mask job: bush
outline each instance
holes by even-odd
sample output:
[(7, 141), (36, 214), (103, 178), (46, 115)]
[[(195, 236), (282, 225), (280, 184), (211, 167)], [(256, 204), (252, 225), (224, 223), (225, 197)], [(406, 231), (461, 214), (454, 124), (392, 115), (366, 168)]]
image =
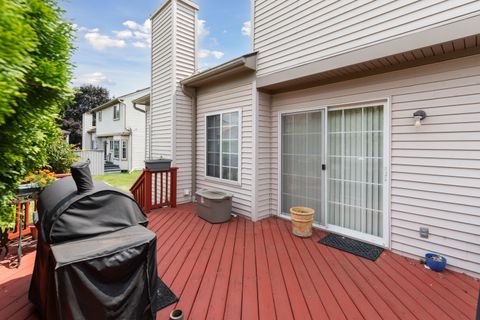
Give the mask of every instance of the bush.
[(15, 224), (16, 216), (16, 206), (10, 205), (5, 205), (0, 212), (0, 232), (2, 232), (6, 229), (10, 229), (14, 228)]
[(47, 167), (52, 171), (56, 173), (67, 173), (70, 171), (70, 167), (78, 158), (76, 154), (74, 153), (71, 145), (67, 143), (65, 139), (61, 135), (55, 139), (48, 145), (46, 149), (47, 155)]

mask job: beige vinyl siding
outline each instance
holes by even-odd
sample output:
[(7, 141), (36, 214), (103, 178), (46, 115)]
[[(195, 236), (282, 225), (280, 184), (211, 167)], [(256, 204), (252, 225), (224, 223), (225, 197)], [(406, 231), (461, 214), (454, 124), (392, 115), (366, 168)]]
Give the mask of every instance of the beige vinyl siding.
[[(140, 170), (144, 168), (145, 152), (145, 113), (135, 109), (133, 105), (129, 105), (127, 111), (127, 122), (126, 127), (131, 129), (131, 141), (129, 141), (127, 153), (128, 162), (130, 163), (129, 171), (136, 170)], [(144, 106), (140, 106), (138, 107), (144, 109)]]
[(150, 106), (148, 106), (146, 107), (145, 124), (145, 159), (150, 159), (150, 147), (151, 139), (150, 135), (151, 129), (150, 123), (151, 110)]
[(446, 24), (480, 14), (480, 2), (471, 0), (453, 1), (430, 0), (420, 1), (405, 0), (395, 1), (335, 1), (331, 0), (321, 1), (308, 1), (254, 0), (254, 50), (259, 52), (257, 66), (258, 74), (263, 75), (359, 49), (420, 31)]
[(162, 10), (158, 15), (154, 16), (152, 23), (152, 71), (151, 114), (151, 153), (150, 158), (154, 159), (162, 156), (168, 158), (172, 158), (172, 125), (173, 83), (172, 79), (174, 75), (173, 64), (173, 21), (172, 4), (170, 1)]
[(256, 165), (257, 163), (257, 178), (256, 191), (257, 195), (256, 214), (256, 219), (261, 219), (267, 217), (272, 214), (271, 191), (270, 187), (272, 182), (271, 167), (272, 160), (271, 141), (271, 132), (272, 128), (270, 104), (270, 95), (260, 92), (258, 93), (257, 134), (257, 145), (258, 147)]
[(177, 189), (177, 199), (178, 203), (191, 202), (192, 198), (184, 195), (184, 190), (192, 190), (192, 103), (191, 99), (182, 92), (179, 82), (194, 73), (195, 69), (195, 48), (196, 44), (195, 25), (196, 14), (195, 9), (178, 0), (176, 6), (177, 8), (175, 18), (176, 19), (175, 30), (176, 37), (175, 42), (175, 109), (175, 125), (173, 129), (175, 132), (175, 148), (174, 152), (175, 164), (178, 168)]
[(186, 4), (182, 1), (170, 0), (153, 19), (152, 26), (152, 85), (151, 108), (151, 158), (157, 158), (161, 156), (173, 159), (173, 165), (179, 168), (177, 179), (177, 203), (191, 202), (191, 197), (184, 195), (184, 190), (192, 190), (192, 163), (191, 159), (192, 149), (191, 141), (192, 135), (191, 99), (182, 92), (179, 82), (195, 72), (196, 20), (196, 9)]
[[(197, 182), (197, 189), (206, 188), (222, 189), (233, 193), (233, 212), (239, 214), (251, 217), (253, 208), (252, 201), (252, 194), (254, 177), (252, 165), (253, 163), (253, 138), (252, 134), (253, 130), (252, 116), (253, 98), (252, 92), (253, 88), (253, 75), (242, 75), (216, 84), (212, 84), (198, 90), (197, 95), (197, 170), (196, 174)], [(206, 177), (206, 114), (217, 113), (233, 109), (237, 109), (241, 110), (241, 145), (240, 149), (241, 159), (241, 167), (240, 184), (233, 182), (223, 182), (213, 178)]]
[[(272, 196), (273, 212), (277, 212), (278, 138), (278, 112), (303, 108), (311, 108), (391, 98), (391, 183), (391, 237), (390, 241), (392, 250), (410, 256), (419, 257), (430, 251), (437, 252), (447, 257), (449, 266), (476, 276), (480, 276), (480, 78), (480, 58), (478, 55), (449, 61), (320, 87), (280, 94), (272, 96), (272, 134), (271, 138), (272, 146)], [(412, 114), (419, 109), (423, 110), (428, 114), (420, 128), (415, 128)], [(422, 226), (428, 227), (431, 235), (428, 239), (420, 238), (418, 229)]]

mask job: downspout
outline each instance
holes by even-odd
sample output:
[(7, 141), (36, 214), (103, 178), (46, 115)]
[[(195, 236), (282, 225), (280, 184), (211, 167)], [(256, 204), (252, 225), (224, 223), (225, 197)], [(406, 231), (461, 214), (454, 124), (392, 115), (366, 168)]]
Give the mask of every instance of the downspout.
[(196, 192), (196, 177), (197, 159), (196, 155), (197, 121), (197, 93), (195, 88), (187, 87), (181, 84), (181, 89), (184, 94), (192, 99), (192, 121), (191, 126), (192, 134), (191, 138), (192, 152), (192, 173), (191, 177), (192, 185), (192, 192), (191, 195), (193, 200)]

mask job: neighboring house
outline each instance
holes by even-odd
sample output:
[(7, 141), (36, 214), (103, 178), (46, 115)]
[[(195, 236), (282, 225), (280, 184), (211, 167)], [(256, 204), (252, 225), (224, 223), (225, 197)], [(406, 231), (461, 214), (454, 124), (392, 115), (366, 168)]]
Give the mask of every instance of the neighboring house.
[(145, 152), (145, 111), (149, 104), (149, 93), (150, 89), (146, 88), (129, 94), (123, 95), (93, 109), (89, 112), (83, 114), (83, 120), (82, 127), (83, 133), (82, 142), (83, 150), (103, 150), (104, 154), (104, 158), (107, 164), (112, 164), (123, 171), (132, 171), (144, 168)]
[(316, 227), (376, 244), (407, 256), (418, 258), (431, 251), (446, 255), (450, 267), (479, 277), (480, 270), (480, 1), (290, 1), (252, 0), (252, 53), (196, 74), (196, 20), (198, 5), (186, 0), (167, 0), (152, 16), (152, 71), (151, 108), (147, 115), (148, 130), (147, 157), (170, 156), (178, 168), (178, 202), (189, 202), (196, 189), (208, 187), (234, 192), (233, 211), (257, 221), (273, 215), (289, 219), (289, 207), (301, 205), (314, 208)]

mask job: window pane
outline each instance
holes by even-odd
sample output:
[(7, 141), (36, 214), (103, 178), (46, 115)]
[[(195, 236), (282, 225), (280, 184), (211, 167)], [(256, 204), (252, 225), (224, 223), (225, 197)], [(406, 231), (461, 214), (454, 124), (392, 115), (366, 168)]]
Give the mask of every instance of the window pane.
[(239, 148), (238, 142), (239, 134), (239, 112), (233, 112), (224, 114), (223, 113), (222, 120), (222, 179), (226, 179), (234, 181), (238, 181), (238, 170), (239, 162), (238, 158)]
[(219, 177), (220, 149), (220, 115), (207, 116), (207, 176)]
[(208, 176), (216, 177), (229, 180), (238, 181), (238, 171), (239, 161), (238, 157), (239, 149), (238, 139), (239, 135), (239, 112), (232, 112), (217, 115), (207, 116), (207, 171)]
[(127, 141), (122, 141), (122, 159), (126, 159), (127, 157)]
[(230, 165), (233, 167), (238, 168), (238, 155), (234, 154), (231, 154), (230, 157)]
[(225, 166), (222, 171), (222, 177), (223, 179), (227, 179), (230, 180), (229, 168), (225, 168)]
[(230, 161), (229, 154), (225, 153), (223, 153), (222, 158), (222, 164), (225, 168), (226, 167), (230, 166)]
[(119, 141), (115, 141), (113, 142), (114, 150), (114, 158), (117, 159), (119, 158)]

